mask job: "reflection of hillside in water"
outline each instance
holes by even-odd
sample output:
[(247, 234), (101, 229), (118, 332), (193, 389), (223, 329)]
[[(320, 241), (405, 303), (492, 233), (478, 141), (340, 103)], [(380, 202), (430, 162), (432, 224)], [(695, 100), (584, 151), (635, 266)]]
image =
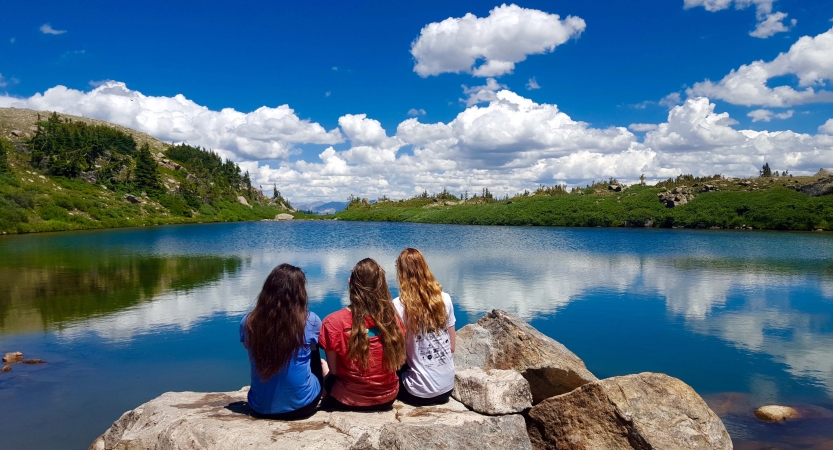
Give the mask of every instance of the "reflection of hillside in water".
[(70, 323), (112, 313), (150, 301), (165, 293), (184, 293), (220, 279), (223, 275), (238, 272), (241, 266), (240, 258), (221, 257), (114, 255), (91, 253), (52, 253), (14, 260), (10, 258), (0, 263), (0, 334), (12, 334), (63, 328)]

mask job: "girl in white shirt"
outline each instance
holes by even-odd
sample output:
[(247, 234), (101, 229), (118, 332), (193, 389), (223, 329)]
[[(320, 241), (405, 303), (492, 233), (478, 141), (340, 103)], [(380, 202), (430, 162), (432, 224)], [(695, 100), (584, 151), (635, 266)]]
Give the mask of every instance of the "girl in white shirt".
[(397, 258), (396, 265), (400, 296), (392, 301), (406, 328), (406, 346), (407, 360), (400, 373), (400, 386), (398, 398), (404, 402), (417, 406), (446, 403), (454, 386), (454, 363), (452, 355), (455, 349), (455, 317), (450, 296), (442, 291), (442, 287), (431, 272), (421, 252), (417, 249), (407, 248)]

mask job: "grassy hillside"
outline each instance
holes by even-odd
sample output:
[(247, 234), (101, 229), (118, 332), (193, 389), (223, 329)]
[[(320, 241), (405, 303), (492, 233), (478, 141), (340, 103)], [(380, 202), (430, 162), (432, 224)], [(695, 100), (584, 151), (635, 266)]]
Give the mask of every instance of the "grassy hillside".
[[(447, 196), (424, 196), (402, 201), (378, 201), (373, 204), (355, 201), (344, 211), (335, 215), (341, 220), (384, 221), (455, 224), (602, 227), (634, 226), (704, 228), (718, 227), (725, 229), (743, 228), (789, 230), (833, 230), (833, 195), (811, 197), (787, 186), (800, 186), (814, 180), (809, 177), (784, 177), (756, 178), (744, 180), (710, 179), (695, 179), (690, 176), (652, 186), (635, 185), (620, 192), (609, 190), (606, 183), (575, 190), (571, 193), (558, 189), (541, 189), (535, 194), (529, 193), (499, 200), (482, 196), (463, 202)], [(685, 204), (669, 208), (659, 201), (658, 194), (686, 185), (696, 196)], [(717, 191), (700, 192), (708, 184)]]
[(252, 187), (247, 173), (241, 174), (238, 167), (209, 151), (185, 145), (171, 146), (138, 132), (99, 121), (63, 115), (51, 117), (42, 113), (38, 124), (38, 112), (9, 108), (0, 109), (0, 233), (19, 233), (186, 223), (272, 219), (278, 214), (286, 211), (288, 203), (278, 195), (277, 199), (267, 198)]

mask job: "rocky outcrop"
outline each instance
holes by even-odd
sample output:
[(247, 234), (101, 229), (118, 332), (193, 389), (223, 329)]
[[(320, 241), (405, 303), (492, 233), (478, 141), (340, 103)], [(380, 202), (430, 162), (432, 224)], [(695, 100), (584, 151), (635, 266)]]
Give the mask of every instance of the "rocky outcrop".
[(694, 199), (694, 196), (687, 186), (678, 186), (672, 190), (657, 194), (659, 201), (667, 207), (671, 208), (683, 205)]
[(800, 191), (812, 197), (815, 197), (833, 194), (833, 174), (824, 177), (820, 177), (817, 181), (801, 186)]
[(465, 326), (457, 332), (456, 351), (454, 355), (455, 368), (459, 371), (475, 368), (486, 370), (492, 369), (513, 370), (519, 373), (528, 381), (533, 398), (534, 404), (552, 396), (565, 393), (598, 379), (588, 371), (583, 361), (557, 341), (543, 334), (518, 318), (500, 310), (493, 310), (482, 318), (475, 324)]
[(275, 216), (274, 220), (276, 221), (280, 221), (293, 220), (294, 218), (295, 217), (290, 214), (284, 213), (280, 213)]
[(547, 399), (530, 410), (527, 418), (529, 435), (535, 449), (607, 449), (612, 450), (645, 449), (681, 450), (698, 449), (732, 449), (732, 442), (722, 422), (693, 389), (678, 379), (663, 374), (644, 373), (640, 374), (615, 377), (588, 384), (569, 393)]
[(518, 372), (511, 370), (490, 369), (486, 371), (478, 368), (456, 371), (454, 389), (451, 396), (476, 412), (493, 415), (520, 413), (532, 407), (532, 395), (528, 382)]
[[(187, 450), (228, 448), (354, 450), (480, 449), (731, 449), (731, 441), (720, 419), (688, 385), (667, 375), (647, 373), (597, 380), (575, 354), (518, 318), (497, 309), (458, 331), (454, 358), (457, 371), (452, 399), (444, 405), (413, 407), (397, 401), (389, 412), (348, 412), (320, 410), (305, 420), (285, 421), (256, 418), (246, 402), (248, 389), (219, 393), (168, 392), (122, 415), (90, 448), (96, 450), (135, 450), (142, 449)], [(824, 416), (819, 411), (806, 416)]]
[(145, 202), (140, 198), (132, 194), (125, 194), (124, 197), (125, 200), (133, 204), (140, 204)]
[(246, 198), (242, 196), (238, 196), (237, 199), (239, 203), (245, 206), (251, 207)]
[(386, 449), (410, 450), (435, 448), (469, 450), (473, 448), (484, 449), (532, 449), (521, 415), (490, 417), (471, 412), (453, 399), (444, 405), (417, 408), (396, 402), (392, 411), (368, 413), (320, 411), (308, 419), (296, 421), (280, 421), (254, 418), (246, 403), (246, 388), (240, 391), (220, 393), (201, 393), (189, 392), (167, 393), (124, 414), (100, 437), (91, 445), (90, 450), (134, 450), (157, 449), (173, 450), (250, 448), (295, 450), (300, 449), (361, 449), (365, 450)]

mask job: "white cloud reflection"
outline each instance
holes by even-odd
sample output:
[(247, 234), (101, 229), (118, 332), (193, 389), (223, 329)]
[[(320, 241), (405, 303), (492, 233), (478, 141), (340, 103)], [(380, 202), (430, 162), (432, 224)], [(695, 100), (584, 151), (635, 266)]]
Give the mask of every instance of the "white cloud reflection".
[[(682, 259), (565, 251), (506, 251), (513, 245), (505, 243), (490, 249), (426, 250), (426, 256), (434, 272), (454, 301), (458, 311), (465, 311), (472, 320), (494, 308), (504, 309), (528, 320), (551, 315), (596, 291), (664, 299), (667, 313), (684, 318), (685, 328), (696, 333), (716, 337), (741, 350), (769, 355), (774, 362), (785, 364), (790, 375), (818, 382), (833, 398), (833, 334), (824, 332), (818, 322), (824, 318), (792, 308), (787, 297), (793, 289), (805, 288), (809, 280), (817, 275), (750, 267), (718, 267), (703, 259)], [(323, 316), (339, 305), (347, 305), (346, 282), (353, 265), (362, 258), (372, 257), (385, 267), (390, 287), (396, 288), (394, 262), (397, 252), (382, 248), (321, 251), (267, 253), (255, 254), (246, 259), (245, 268), (218, 281), (184, 292), (165, 292), (151, 301), (98, 318), (65, 326), (57, 333), (60, 338), (73, 340), (93, 333), (108, 341), (125, 342), (139, 335), (174, 329), (187, 330), (218, 315), (233, 316), (242, 314), (251, 309), (264, 279), (275, 263), (286, 262), (303, 267), (307, 273), (311, 309)], [(833, 282), (816, 279), (825, 298), (833, 298)]]

